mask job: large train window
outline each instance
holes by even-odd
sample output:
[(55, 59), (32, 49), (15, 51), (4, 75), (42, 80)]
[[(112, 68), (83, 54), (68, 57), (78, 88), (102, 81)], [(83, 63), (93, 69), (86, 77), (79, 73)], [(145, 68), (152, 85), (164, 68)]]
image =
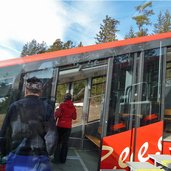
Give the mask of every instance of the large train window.
[(112, 79), (111, 93), (109, 110), (108, 127), (108, 134), (118, 133), (126, 130), (128, 127), (129, 122), (126, 122), (127, 118), (126, 118), (130, 112), (130, 108), (129, 104), (131, 101), (131, 90), (132, 90), (131, 86), (133, 83), (133, 76), (134, 78), (133, 71), (134, 58), (133, 54), (124, 54), (126, 55), (121, 55), (114, 58), (113, 72)]
[[(149, 102), (149, 109), (146, 114), (143, 118), (142, 122), (145, 122), (146, 125), (147, 124), (155, 122), (159, 120), (161, 116), (160, 117), (161, 93), (161, 80), (162, 62), (161, 57), (162, 59), (161, 53), (162, 55), (162, 49), (151, 49), (153, 50), (148, 50), (144, 52), (144, 69), (143, 81), (147, 83), (147, 89), (148, 95), (147, 93), (147, 98)], [(152, 116), (151, 119), (147, 116)]]
[(156, 122), (161, 118), (160, 114), (161, 96), (161, 72), (160, 74), (162, 64), (161, 59), (162, 55), (161, 49), (154, 49), (130, 54), (118, 56), (114, 59), (114, 63), (112, 80), (111, 97), (109, 110), (108, 129), (108, 134), (111, 134), (119, 132), (137, 127), (142, 126)]
[(9, 99), (10, 93), (11, 89), (12, 91), (13, 78), (7, 77), (8, 78), (0, 79), (0, 126), (1, 128), (5, 115), (5, 114), (7, 110), (9, 103), (10, 97)]
[[(21, 79), (17, 79), (20, 77), (20, 72), (22, 67), (18, 65), (14, 66), (13, 66), (2, 68), (1, 67), (0, 76), (0, 128), (1, 128), (5, 115), (7, 111), (7, 109), (10, 103), (17, 99), (19, 88), (19, 80)], [(12, 97), (16, 96), (15, 97), (15, 98)]]
[(166, 77), (165, 92), (165, 103), (164, 118), (164, 126), (165, 136), (170, 135), (171, 129), (171, 102), (170, 104), (171, 100), (171, 48), (170, 46), (167, 50), (166, 65)]

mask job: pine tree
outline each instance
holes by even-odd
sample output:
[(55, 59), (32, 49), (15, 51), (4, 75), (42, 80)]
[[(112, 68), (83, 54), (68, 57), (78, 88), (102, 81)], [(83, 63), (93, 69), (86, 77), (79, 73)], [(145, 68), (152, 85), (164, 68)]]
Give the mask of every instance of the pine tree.
[(131, 26), (129, 31), (127, 35), (126, 33), (125, 39), (132, 38), (136, 37), (136, 35), (134, 31), (132, 26)]
[(117, 26), (119, 23), (119, 21), (114, 19), (115, 18), (112, 18), (107, 15), (105, 19), (103, 20), (103, 24), (100, 24), (100, 30), (98, 34), (97, 33), (95, 39), (98, 41), (96, 42), (97, 44), (107, 42), (116, 41), (117, 39), (116, 33), (120, 30), (117, 30)]
[(164, 30), (163, 28), (164, 32), (168, 32), (171, 31), (171, 16), (169, 10), (166, 10), (164, 18)]
[(154, 13), (153, 10), (147, 9), (149, 6), (149, 8), (152, 7), (152, 2), (147, 2), (143, 4), (136, 7), (136, 11), (138, 11), (139, 15), (138, 15), (134, 17), (131, 17), (135, 20), (138, 27), (138, 30), (140, 30), (136, 33), (138, 37), (148, 35), (148, 28), (144, 28), (145, 24), (146, 26), (151, 25), (150, 19), (150, 15), (151, 17)]
[(75, 47), (74, 43), (70, 40), (69, 40), (63, 44), (63, 49), (70, 49)]
[(21, 57), (29, 55), (38, 54), (46, 52), (47, 48), (47, 46), (45, 42), (43, 41), (42, 43), (38, 43), (34, 38), (31, 42), (27, 42), (23, 47), (22, 51), (20, 55)]
[(81, 42), (76, 46), (79, 47), (83, 47), (83, 43)]
[(160, 10), (160, 12), (158, 16), (157, 24), (156, 22), (154, 25), (154, 33), (162, 33), (171, 31), (171, 16), (168, 10), (167, 9), (165, 13), (164, 16)]
[(70, 49), (76, 47), (76, 45), (74, 45), (74, 43), (70, 40), (69, 40), (66, 42), (62, 42), (61, 39), (56, 39), (54, 43), (49, 47), (48, 52), (60, 50), (65, 49)]
[(63, 49), (63, 43), (60, 39), (56, 39), (54, 43), (49, 47), (48, 52), (56, 51), (59, 50)]
[(163, 21), (164, 19), (162, 15), (162, 14), (161, 10), (158, 16), (157, 23), (154, 24), (154, 33), (162, 33), (163, 31)]

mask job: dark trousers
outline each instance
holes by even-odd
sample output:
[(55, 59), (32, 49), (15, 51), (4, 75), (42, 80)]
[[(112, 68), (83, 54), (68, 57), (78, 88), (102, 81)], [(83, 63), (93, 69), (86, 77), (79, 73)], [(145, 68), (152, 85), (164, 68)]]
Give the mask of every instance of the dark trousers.
[(71, 128), (65, 128), (57, 127), (58, 138), (58, 142), (56, 150), (54, 156), (55, 160), (58, 160), (58, 157), (61, 163), (65, 163), (68, 151), (68, 145), (69, 137), (71, 133)]

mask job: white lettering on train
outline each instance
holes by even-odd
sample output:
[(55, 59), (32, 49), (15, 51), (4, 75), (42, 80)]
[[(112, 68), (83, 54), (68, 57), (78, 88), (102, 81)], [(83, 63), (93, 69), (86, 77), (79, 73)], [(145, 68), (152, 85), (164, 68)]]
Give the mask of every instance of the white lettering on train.
[[(129, 154), (130, 156), (130, 157), (131, 162), (133, 158), (133, 153), (130, 155), (130, 149), (130, 147), (125, 147), (127, 148), (124, 148), (122, 152), (120, 154), (118, 160), (118, 165), (121, 168), (126, 168), (127, 166), (125, 162), (128, 161)], [(140, 162), (144, 162), (148, 160), (149, 158), (149, 156), (147, 155), (148, 151), (149, 147), (149, 143), (147, 142), (145, 142), (140, 148), (138, 152), (138, 159)], [(109, 146), (103, 145), (102, 148), (102, 150), (106, 150), (109, 152), (105, 154), (101, 159), (101, 161), (105, 160), (106, 159), (112, 154), (114, 150), (113, 148)], [(160, 137), (157, 143), (158, 150), (160, 150), (155, 154), (160, 154), (162, 149), (162, 137)], [(113, 169), (115, 169), (118, 167), (116, 166), (114, 166)], [(146, 155), (148, 156), (146, 157), (144, 157)]]

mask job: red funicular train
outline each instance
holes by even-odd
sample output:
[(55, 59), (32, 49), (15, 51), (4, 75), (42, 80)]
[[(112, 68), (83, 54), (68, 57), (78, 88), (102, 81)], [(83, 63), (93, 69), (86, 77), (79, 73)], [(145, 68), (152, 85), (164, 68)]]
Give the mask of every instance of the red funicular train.
[[(2, 125), (9, 104), (23, 97), (23, 89), (25, 80), (29, 77), (35, 76), (41, 79), (44, 84), (42, 99), (50, 101), (54, 108), (58, 105), (62, 96), (66, 91), (70, 91), (74, 97), (74, 102), (77, 108), (78, 118), (73, 124), (72, 133), (70, 139), (70, 147), (83, 150), (91, 148), (98, 153), (95, 162), (97, 170), (102, 169), (128, 169), (126, 162), (131, 161), (141, 161), (139, 162), (149, 161), (149, 154), (171, 154), (171, 138), (170, 134), (171, 128), (171, 39), (171, 32), (161, 34), (124, 40), (101, 44), (52, 52), (19, 58), (3, 61), (0, 62), (0, 124)], [(85, 165), (84, 168), (90, 167)]]

